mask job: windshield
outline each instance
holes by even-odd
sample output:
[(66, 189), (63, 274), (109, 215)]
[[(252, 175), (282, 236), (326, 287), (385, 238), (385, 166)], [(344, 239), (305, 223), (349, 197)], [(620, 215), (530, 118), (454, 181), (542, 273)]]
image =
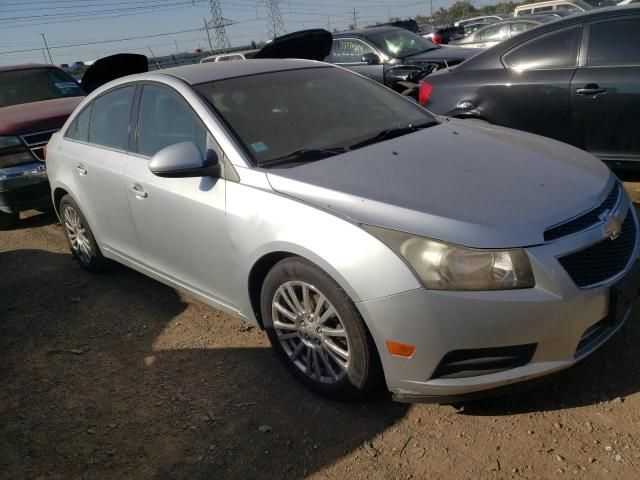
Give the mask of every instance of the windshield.
[(227, 124), (257, 165), (268, 164), (278, 159), (309, 150), (345, 150), (384, 131), (435, 122), (434, 118), (426, 111), (413, 102), (374, 82), (336, 67), (318, 67), (248, 76), (201, 84), (195, 87), (208, 101)]
[(429, 40), (414, 33), (403, 29), (397, 29), (377, 34), (369, 35), (367, 38), (379, 48), (392, 57), (397, 58), (402, 58), (437, 48), (439, 48)]
[(67, 97), (82, 96), (86, 94), (74, 80), (60, 69), (43, 67), (39, 68), (13, 70), (0, 72), (0, 107), (15, 105)]

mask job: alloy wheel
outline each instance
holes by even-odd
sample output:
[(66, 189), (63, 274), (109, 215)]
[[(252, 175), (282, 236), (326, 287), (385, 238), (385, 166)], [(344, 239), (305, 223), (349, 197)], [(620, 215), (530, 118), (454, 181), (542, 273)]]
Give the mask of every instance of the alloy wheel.
[(272, 302), (272, 311), (273, 327), (284, 350), (295, 366), (309, 377), (322, 383), (331, 384), (339, 381), (347, 375), (351, 362), (351, 343), (347, 332), (336, 310), (329, 300), (313, 285), (300, 281), (290, 281), (283, 284), (276, 290)]
[(72, 251), (77, 254), (81, 262), (88, 265), (91, 261), (92, 255), (91, 245), (85, 228), (82, 223), (80, 216), (76, 210), (70, 206), (66, 206), (64, 213), (64, 223), (71, 247)]

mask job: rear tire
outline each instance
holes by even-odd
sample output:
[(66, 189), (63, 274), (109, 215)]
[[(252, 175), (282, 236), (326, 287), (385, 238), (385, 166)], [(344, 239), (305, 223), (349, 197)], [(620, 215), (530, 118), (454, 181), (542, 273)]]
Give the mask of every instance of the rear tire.
[(279, 261), (266, 276), (261, 293), (261, 307), (262, 317), (265, 321), (267, 335), (275, 351), (286, 367), (301, 383), (314, 392), (333, 399), (343, 401), (359, 399), (382, 381), (382, 370), (377, 350), (360, 314), (354, 304), (343, 289), (328, 275), (315, 265), (299, 257), (292, 257)]
[(9, 212), (0, 211), (0, 230), (6, 230), (12, 228), (16, 226), (19, 220), (19, 213), (15, 212), (7, 213)]
[(82, 212), (74, 200), (69, 195), (65, 195), (60, 202), (60, 214), (61, 222), (68, 245), (75, 260), (85, 269), (93, 273), (97, 273), (103, 271), (108, 265), (108, 261), (103, 256), (97, 244), (90, 228)]

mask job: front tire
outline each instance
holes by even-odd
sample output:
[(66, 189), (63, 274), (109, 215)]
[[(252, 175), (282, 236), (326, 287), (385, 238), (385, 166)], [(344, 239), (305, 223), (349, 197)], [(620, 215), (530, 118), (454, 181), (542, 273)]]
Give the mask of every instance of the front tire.
[(66, 239), (72, 254), (76, 261), (85, 269), (93, 273), (97, 273), (103, 271), (107, 265), (107, 261), (103, 256), (97, 244), (90, 228), (82, 212), (74, 200), (69, 195), (65, 195), (60, 202), (60, 217)]
[(373, 340), (353, 302), (334, 280), (318, 267), (297, 256), (280, 261), (265, 277), (261, 295), (261, 309), (268, 337), (274, 349), (289, 371), (310, 390), (330, 398), (343, 401), (360, 398), (381, 382), (382, 376), (380, 361)]

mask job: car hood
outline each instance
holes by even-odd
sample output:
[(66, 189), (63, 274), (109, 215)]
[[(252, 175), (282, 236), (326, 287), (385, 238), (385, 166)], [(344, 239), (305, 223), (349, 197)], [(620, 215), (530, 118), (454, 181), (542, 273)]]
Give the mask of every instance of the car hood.
[(147, 72), (148, 70), (148, 60), (146, 56), (139, 54), (122, 53), (113, 55), (96, 60), (85, 72), (82, 79), (82, 87), (88, 93), (109, 82), (118, 78), (128, 75)]
[(322, 61), (328, 56), (331, 51), (333, 38), (331, 33), (323, 29), (311, 29), (291, 33), (277, 38), (270, 42), (255, 54), (254, 58), (258, 59), (275, 58), (292, 58)]
[(429, 62), (437, 60), (458, 61), (463, 61), (484, 50), (479, 48), (466, 48), (451, 46), (443, 46), (423, 53), (410, 56), (404, 58), (404, 61), (417, 63), (420, 62)]
[(448, 120), (440, 125), (323, 160), (287, 168), (269, 169), (267, 175), (274, 191), (314, 204), (360, 223), (385, 227), (476, 248), (505, 248), (531, 246), (543, 243), (544, 230), (596, 206), (603, 200), (614, 179), (607, 167), (594, 157), (580, 150), (556, 141), (517, 131), (472, 121)]
[(18, 135), (28, 133), (57, 129), (61, 127), (80, 102), (84, 99), (84, 96), (61, 98), (15, 105), (0, 108), (0, 136), (5, 135)]

